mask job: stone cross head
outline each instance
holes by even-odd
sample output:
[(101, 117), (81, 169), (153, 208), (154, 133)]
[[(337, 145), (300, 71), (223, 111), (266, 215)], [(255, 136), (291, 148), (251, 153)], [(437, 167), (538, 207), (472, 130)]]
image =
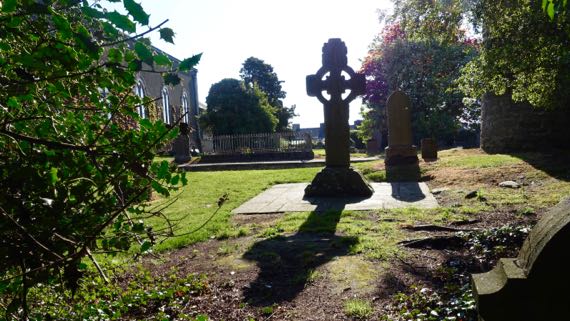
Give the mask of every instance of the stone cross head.
[[(347, 65), (347, 47), (341, 39), (333, 38), (324, 44), (322, 60), (323, 66), (318, 70), (316, 74), (307, 76), (306, 80), (308, 96), (317, 97), (318, 100), (325, 105), (332, 103), (343, 103), (347, 105), (358, 96), (364, 94), (366, 85), (365, 76), (359, 73), (355, 73), (353, 69)], [(329, 101), (322, 95), (324, 90), (331, 96)], [(346, 90), (350, 90), (350, 94), (343, 100), (342, 95)], [(344, 79), (343, 72), (349, 75), (350, 79)]]

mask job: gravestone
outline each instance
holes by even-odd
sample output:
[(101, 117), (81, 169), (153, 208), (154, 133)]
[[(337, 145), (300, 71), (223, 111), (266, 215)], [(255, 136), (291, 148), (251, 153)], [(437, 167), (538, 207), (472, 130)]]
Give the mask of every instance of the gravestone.
[(210, 154), (214, 152), (213, 135), (211, 131), (209, 130), (205, 130), (203, 134), (202, 143), (203, 152), (206, 154)]
[(402, 165), (413, 165), (418, 163), (416, 148), (413, 143), (411, 124), (411, 105), (410, 100), (406, 94), (400, 91), (396, 91), (389, 96), (387, 103), (388, 137), (388, 146), (385, 150), (385, 163), (387, 166)]
[(305, 144), (304, 146), (305, 151), (312, 151), (313, 147), (312, 141), (312, 137), (310, 133), (306, 132), (303, 136), (304, 136), (304, 140)]
[(522, 246), (518, 258), (501, 259), (492, 271), (485, 273), (472, 275), (472, 282), (478, 305), (480, 320), (489, 321), (535, 321), (570, 320), (570, 278), (568, 266), (570, 259), (570, 198), (563, 201), (546, 213), (532, 230)]
[[(355, 73), (347, 64), (347, 46), (339, 39), (331, 39), (324, 44), (322, 58), (323, 65), (315, 75), (308, 75), (306, 81), (308, 95), (316, 98), (324, 105), (326, 166), (314, 179), (310, 185), (305, 189), (305, 196), (357, 196), (368, 197), (372, 195), (373, 191), (362, 175), (350, 167), (350, 143), (348, 119), (349, 115), (349, 103), (359, 95), (364, 93), (366, 83), (364, 75)], [(344, 99), (343, 95), (347, 90), (351, 91)], [(327, 92), (329, 99), (325, 98), (323, 91)], [(346, 80), (343, 74), (347, 74), (350, 78)]]
[(433, 161), (437, 160), (438, 156), (437, 142), (435, 139), (431, 138), (423, 138), (421, 141), (421, 152), (422, 158), (426, 161)]
[(190, 129), (188, 123), (180, 123), (179, 128), (179, 135), (175, 139), (173, 143), (173, 147), (174, 159), (175, 163), (180, 164), (185, 163), (191, 160), (190, 140), (189, 133)]
[(377, 140), (375, 139), (369, 139), (366, 143), (366, 150), (368, 155), (375, 155), (379, 154), (380, 147)]

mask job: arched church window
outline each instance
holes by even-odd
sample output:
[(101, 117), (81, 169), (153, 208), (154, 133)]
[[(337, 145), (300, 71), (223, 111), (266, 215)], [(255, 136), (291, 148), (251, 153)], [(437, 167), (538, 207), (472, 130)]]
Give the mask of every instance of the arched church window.
[(162, 92), (162, 110), (163, 120), (166, 124), (170, 124), (170, 117), (169, 100), (168, 91), (167, 87), (163, 87)]
[[(142, 81), (138, 80), (135, 87), (135, 93), (139, 98), (143, 99), (145, 96), (145, 92), (144, 87), (142, 83)], [(137, 107), (137, 111), (140, 117), (142, 118), (146, 118), (146, 113), (145, 108), (143, 104), (142, 104)]]
[(188, 124), (190, 123), (190, 113), (189, 109), (188, 98), (186, 93), (183, 93), (182, 98), (182, 111), (184, 115), (184, 122)]

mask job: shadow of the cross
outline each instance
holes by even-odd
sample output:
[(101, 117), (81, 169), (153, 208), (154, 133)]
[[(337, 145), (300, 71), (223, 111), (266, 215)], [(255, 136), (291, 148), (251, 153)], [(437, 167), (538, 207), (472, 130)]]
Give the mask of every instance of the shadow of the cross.
[(358, 243), (358, 239), (354, 237), (339, 236), (335, 234), (344, 206), (339, 209), (325, 211), (318, 206), (316, 210), (311, 213), (295, 234), (288, 236), (279, 236), (263, 240), (254, 244), (242, 257), (248, 260), (255, 261), (260, 270), (257, 278), (248, 285), (244, 291), (244, 299), (253, 306), (266, 306), (294, 299), (306, 286), (310, 282), (315, 269), (337, 257), (347, 255), (352, 247)]

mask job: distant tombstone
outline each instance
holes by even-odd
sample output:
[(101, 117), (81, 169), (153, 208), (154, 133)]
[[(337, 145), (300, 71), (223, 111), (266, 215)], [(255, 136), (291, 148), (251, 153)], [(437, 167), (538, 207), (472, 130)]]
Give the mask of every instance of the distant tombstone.
[(202, 143), (202, 148), (204, 153), (206, 154), (210, 154), (214, 152), (213, 136), (211, 131), (207, 130), (205, 130), (203, 134)]
[(174, 161), (179, 164), (188, 162), (191, 159), (190, 140), (189, 134), (190, 130), (189, 125), (185, 123), (180, 123), (179, 128), (179, 134), (176, 138), (173, 143)]
[(366, 150), (368, 155), (376, 155), (379, 153), (380, 149), (380, 147), (378, 141), (375, 139), (371, 139), (366, 142)]
[(546, 213), (532, 230), (522, 246), (518, 258), (501, 259), (492, 271), (485, 273), (472, 275), (473, 285), (478, 305), (480, 320), (489, 321), (535, 321), (570, 320), (570, 277), (568, 265), (570, 261), (570, 198), (563, 201)]
[[(322, 59), (323, 65), (315, 75), (309, 75), (306, 80), (308, 96), (316, 97), (324, 106), (325, 122), (324, 126), (325, 136), (326, 166), (314, 179), (310, 185), (305, 189), (305, 196), (359, 196), (368, 197), (372, 195), (373, 191), (362, 175), (350, 168), (350, 140), (348, 119), (349, 115), (349, 103), (359, 95), (364, 93), (366, 82), (364, 75), (355, 73), (347, 64), (347, 46), (339, 39), (330, 39), (324, 44)], [(324, 97), (323, 90), (331, 97), (328, 99)], [(343, 94), (348, 90), (351, 92), (343, 99)], [(347, 74), (350, 78), (346, 80), (342, 73)]]
[(416, 148), (413, 144), (411, 121), (411, 105), (410, 100), (406, 94), (400, 91), (396, 91), (389, 96), (387, 103), (388, 137), (388, 146), (385, 150), (386, 157), (385, 162), (387, 166), (400, 165), (412, 165), (418, 163)]
[(433, 161), (437, 160), (438, 156), (437, 142), (435, 139), (431, 138), (423, 138), (421, 141), (421, 152), (422, 158), (426, 161)]
[(313, 147), (312, 141), (312, 137), (310, 133), (307, 132), (303, 134), (304, 138), (305, 146), (304, 146), (306, 151), (312, 151)]

